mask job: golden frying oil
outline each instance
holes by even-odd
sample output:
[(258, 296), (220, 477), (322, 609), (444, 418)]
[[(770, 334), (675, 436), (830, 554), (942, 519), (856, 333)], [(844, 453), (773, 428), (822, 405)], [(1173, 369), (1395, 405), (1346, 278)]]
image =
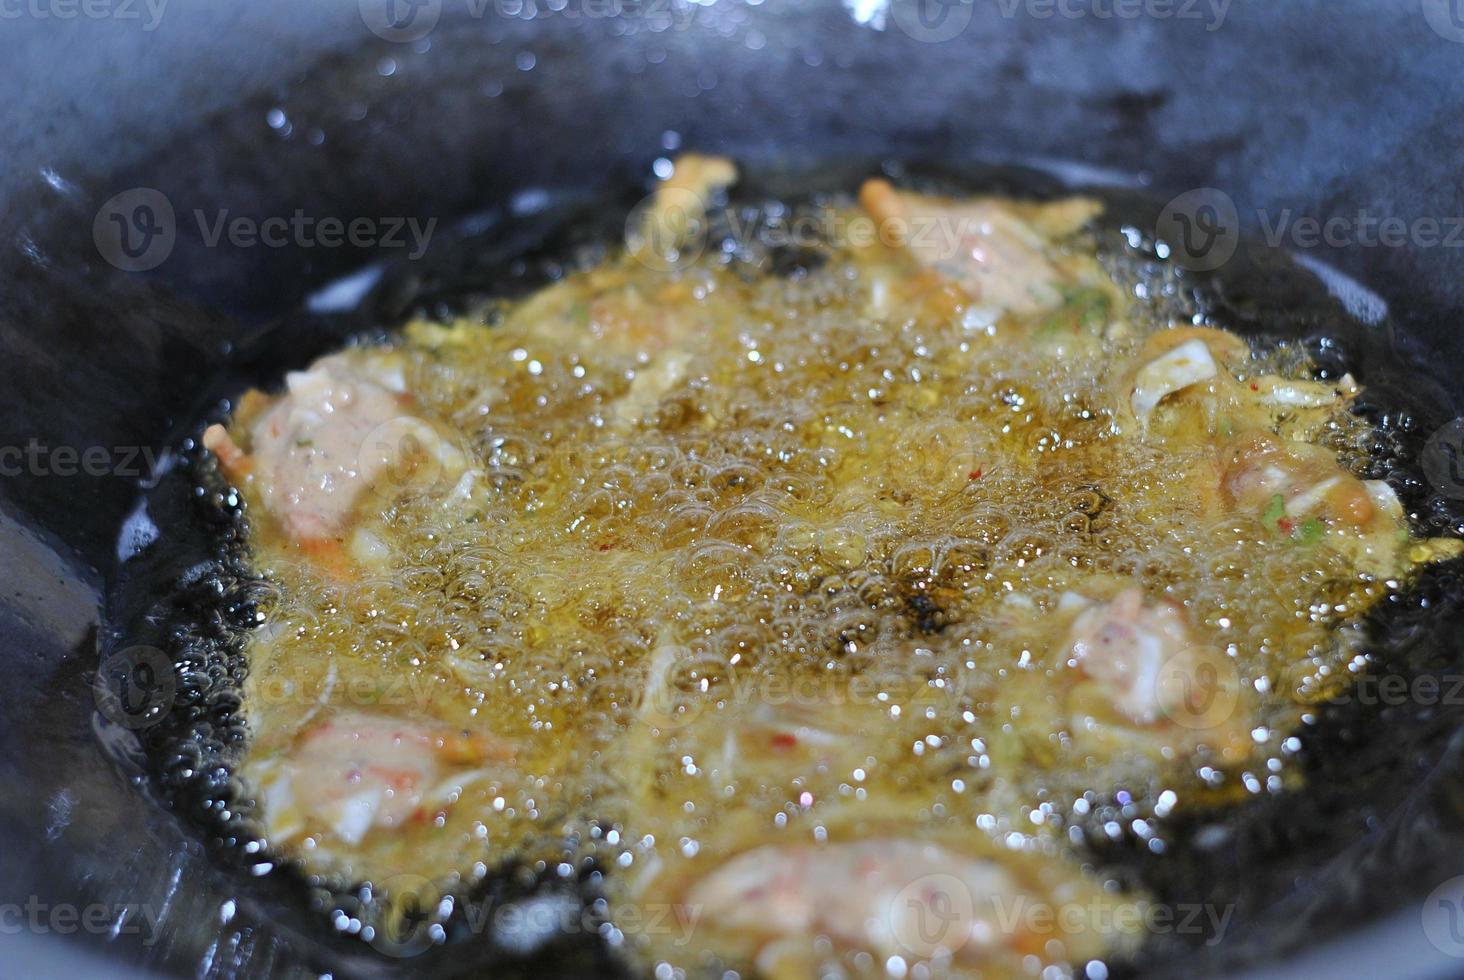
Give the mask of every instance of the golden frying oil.
[[(318, 575), (265, 532), (253, 542), (260, 567), (283, 586), (266, 629), (252, 644), (248, 702), (257, 759), (282, 751), (327, 686), (329, 704), (432, 719), (518, 747), (514, 769), (465, 784), (441, 813), (347, 849), (317, 838), (291, 848), (303, 863), (362, 879), (405, 872), (472, 879), (512, 858), (537, 859), (575, 837), (614, 881), (641, 882), (650, 863), (674, 878), (757, 842), (811, 842), (872, 820), (917, 837), (960, 834), (1065, 859), (1081, 874), (1065, 825), (1075, 802), (1124, 789), (1135, 798), (1233, 796), (1278, 789), (1288, 777), (1280, 744), (1307, 702), (1344, 682), (1353, 651), (1340, 631), (1387, 588), (1328, 544), (1275, 534), (1258, 515), (1220, 513), (1212, 505), (1214, 448), (1176, 415), (1147, 439), (1121, 420), (1123, 378), (1148, 334), (1170, 326), (1120, 266), (1111, 285), (1077, 290), (1056, 313), (986, 322), (891, 251), (832, 247), (820, 268), (794, 279), (754, 273), (713, 253), (670, 273), (622, 256), (495, 310), (495, 324), (411, 325), (397, 341), (418, 415), (451, 426), (481, 473), (469, 507), (444, 508), (440, 488), (392, 501), (365, 518), (390, 557), (344, 582)], [(1091, 591), (1094, 582), (1130, 581), (1184, 606), (1198, 643), (1221, 652), (1236, 672), (1253, 725), (1247, 759), (1226, 766), (1137, 735), (1104, 740), (1102, 721), (1074, 720), (1058, 680), (1066, 670), (1053, 612), (1064, 591)], [(1365, 428), (1342, 408), (1308, 434), (1356, 459)], [(1306, 374), (1305, 357), (1284, 346), (1249, 363), (1246, 372)], [(1092, 242), (1068, 242), (1064, 262), (1096, 272)], [(626, 883), (619, 899), (645, 901)]]

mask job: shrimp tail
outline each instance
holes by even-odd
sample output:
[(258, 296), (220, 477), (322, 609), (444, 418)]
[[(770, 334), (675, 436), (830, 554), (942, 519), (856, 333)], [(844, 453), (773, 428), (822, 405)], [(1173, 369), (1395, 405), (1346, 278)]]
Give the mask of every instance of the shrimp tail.
[(205, 429), (202, 438), (202, 443), (205, 448), (215, 455), (222, 470), (231, 480), (237, 481), (249, 475), (253, 468), (253, 459), (235, 443), (225, 427), (220, 424), (212, 424)]

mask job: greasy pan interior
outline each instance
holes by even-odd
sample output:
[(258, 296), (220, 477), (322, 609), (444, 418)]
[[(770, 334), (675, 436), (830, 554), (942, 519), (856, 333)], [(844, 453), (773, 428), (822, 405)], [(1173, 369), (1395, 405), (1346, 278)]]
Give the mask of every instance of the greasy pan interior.
[[(1434, 8), (1235, 2), (1223, 15), (1110, 17), (1084, 4), (1049, 18), (979, 3), (958, 35), (940, 42), (880, 6), (719, 4), (650, 16), (624, 8), (613, 16), (490, 5), (480, 16), (445, 3), (435, 30), (411, 42), (374, 37), (357, 4), (165, 10), (152, 31), (123, 19), (7, 21), (0, 45), (31, 81), (1, 109), (9, 165), (0, 176), (0, 446), (105, 447), (115, 466), (70, 476), (36, 465), (0, 479), (0, 699), (0, 903), (106, 908), (96, 928), (7, 930), (3, 940), (53, 970), (82, 938), (92, 954), (170, 974), (390, 973), (401, 965), (323, 930), (301, 886), (280, 875), (255, 879), (204, 823), (164, 807), (134, 731), (96, 723), (91, 674), (136, 599), (116, 595), (119, 536), (140, 495), (138, 462), (181, 443), (228, 384), (276, 378), (349, 334), (475, 288), (502, 260), (540, 245), (567, 210), (514, 215), (514, 201), (633, 201), (669, 131), (685, 146), (730, 154), (764, 175), (896, 159), (981, 179), (993, 164), (1024, 164), (1061, 181), (1128, 187), (1127, 221), (1148, 232), (1164, 200), (1194, 187), (1223, 189), (1254, 236), (1280, 214), (1448, 219), (1462, 214), (1457, 86), (1464, 52)], [(1382, 706), (1357, 698), (1323, 707), (1305, 741), (1309, 788), (1263, 800), (1218, 825), (1173, 873), (1117, 843), (1103, 855), (1173, 902), (1235, 903), (1237, 918), (1215, 946), (1155, 942), (1136, 970), (1222, 973), (1254, 966), (1396, 912), (1414, 926), (1386, 933), (1392, 971), (1447, 963), (1412, 910), (1432, 886), (1459, 873), (1464, 698), (1410, 697)], [(1460, 252), (1416, 237), (1386, 247), (1353, 238), (1336, 247), (1298, 248), (1305, 260), (1342, 270), (1325, 281), (1250, 247), (1201, 284), (1215, 311), (1238, 330), (1339, 339), (1337, 357), (1360, 375), (1403, 473), (1402, 498), (1433, 534), (1459, 525), (1458, 506), (1417, 468), (1428, 435), (1460, 413)], [(1377, 670), (1407, 678), (1434, 675), (1445, 693), (1463, 665), (1457, 648), (1464, 584), (1447, 565), (1378, 613)], [(408, 261), (400, 248), (210, 245), (192, 213), (437, 219), (428, 254)], [(176, 242), (156, 268), (125, 274), (98, 253), (94, 219), (111, 196), (137, 186), (161, 192), (176, 210)], [(587, 936), (567, 936), (525, 954), (507, 937), (483, 935), (410, 961), (412, 970), (449, 976), (483, 966), (552, 973), (616, 968)], [(376, 261), (388, 269), (364, 306), (352, 314), (298, 312), (319, 287)], [(1353, 956), (1335, 971), (1367, 969)]]

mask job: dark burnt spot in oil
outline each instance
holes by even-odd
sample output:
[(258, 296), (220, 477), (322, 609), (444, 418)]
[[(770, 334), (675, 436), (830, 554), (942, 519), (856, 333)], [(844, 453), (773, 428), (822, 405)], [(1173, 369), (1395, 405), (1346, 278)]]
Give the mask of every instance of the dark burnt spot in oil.
[[(1215, 929), (1152, 935), (1133, 963), (1111, 965), (1116, 972), (1224, 972), (1269, 958), (1396, 906), (1464, 854), (1464, 812), (1456, 787), (1464, 783), (1464, 660), (1450, 639), (1464, 634), (1464, 562), (1425, 567), (1411, 587), (1387, 599), (1367, 617), (1370, 674), (1431, 681), (1444, 695), (1382, 706), (1354, 691), (1319, 706), (1296, 736), (1307, 785), (1220, 808), (1189, 807), (1159, 818), (1141, 787), (1117, 788), (1076, 812), (1069, 801), (1055, 801), (1097, 865), (1123, 882), (1137, 883), (1171, 908), (1193, 903), (1231, 914), (1221, 935)], [(240, 708), (245, 640), (269, 602), (271, 587), (252, 573), (245, 548), (248, 515), (196, 443), (198, 424), (180, 444), (185, 461), (147, 494), (163, 540), (127, 564), (109, 608), (114, 645), (150, 644), (174, 662), (177, 700), (161, 722), (137, 733), (151, 782), (167, 805), (193, 825), (220, 866), (236, 877), (240, 895), (301, 932), (320, 971), (367, 972), (388, 963), (362, 942), (361, 931), (379, 912), (370, 883), (323, 880), (276, 861), (252, 816), (253, 802), (232, 772), (247, 733)], [(1105, 254), (1125, 253), (1157, 285), (1160, 307), (1243, 333), (1260, 345), (1275, 337), (1305, 338), (1322, 378), (1351, 372), (1369, 386), (1355, 408), (1378, 427), (1366, 476), (1390, 481), (1422, 534), (1464, 534), (1464, 507), (1432, 490), (1417, 463), (1426, 435), (1453, 414), (1409, 387), (1415, 367), (1401, 362), (1379, 327), (1356, 321), (1315, 279), (1274, 251), (1249, 245), (1219, 274), (1191, 274), (1158, 258), (1150, 235), (1160, 205), (1138, 194), (1103, 192), (1109, 212), (1094, 232)], [(498, 296), (521, 296), (604, 254), (636, 192), (629, 189), (611, 202), (567, 199), (533, 218), (497, 220), (489, 233), (464, 234), (417, 265), (390, 268), (360, 310), (331, 319), (303, 314), (240, 346), (234, 370), (211, 396), (232, 394), (248, 384), (269, 384), (353, 335), (377, 336), (415, 315), (448, 320)], [(577, 864), (567, 880), (539, 867), (499, 867), (442, 922), (447, 943), (411, 960), (413, 972), (425, 975), (623, 975), (624, 963), (590, 927), (556, 939), (527, 957), (496, 940), (493, 914), (535, 895), (567, 894), (593, 923), (602, 869)], [(1050, 197), (1062, 189), (1050, 176), (1006, 168), (936, 168), (911, 165), (885, 168), (920, 189)], [(875, 170), (863, 162), (818, 171), (749, 175), (750, 200), (796, 199), (796, 187), (834, 195)], [(934, 596), (884, 583), (851, 600), (903, 603), (916, 629), (931, 633), (945, 626)], [(728, 261), (756, 261), (796, 280), (819, 266), (817, 246), (728, 256)], [(869, 639), (852, 619), (831, 631), (843, 650)], [(1113, 501), (1101, 488), (1074, 512), (1096, 520)], [(1163, 100), (1139, 95), (1132, 112), (1147, 118)], [(212, 422), (222, 411), (210, 400), (197, 413)], [(979, 572), (980, 556), (968, 556), (962, 568)], [(1142, 835), (1134, 827), (1140, 819), (1159, 832)]]
[(916, 629), (922, 634), (931, 635), (940, 633), (949, 623), (946, 611), (928, 593), (916, 591), (905, 594), (905, 607)]
[(811, 273), (823, 267), (829, 259), (827, 253), (807, 246), (783, 245), (770, 250), (768, 268), (773, 275), (797, 280), (805, 278)]

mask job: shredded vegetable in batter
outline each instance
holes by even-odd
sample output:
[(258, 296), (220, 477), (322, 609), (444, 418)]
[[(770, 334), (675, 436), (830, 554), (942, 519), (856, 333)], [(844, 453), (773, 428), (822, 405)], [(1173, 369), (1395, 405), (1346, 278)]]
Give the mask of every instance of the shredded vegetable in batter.
[(1315, 380), (1302, 353), (1285, 343), (1256, 351), (1236, 334), (1166, 317), (1102, 264), (1087, 228), (1101, 209), (1094, 200), (942, 199), (872, 181), (828, 212), (842, 230), (791, 276), (694, 245), (704, 210), (737, 175), (727, 160), (685, 156), (642, 214), (628, 247), (529, 296), (450, 325), (413, 322), (391, 343), (347, 348), (288, 376), (278, 393), (250, 392), (204, 441), (248, 501), (254, 561), (279, 594), (249, 644), (245, 707), (253, 737), (241, 766), (271, 844), (309, 870), (379, 883), (406, 874), (463, 890), (508, 862), (556, 864), (568, 848), (602, 871), (609, 935), (634, 963), (695, 975), (1017, 975), (1070, 970), (1129, 948), (1141, 937), (1143, 898), (1106, 880), (1065, 827), (1120, 788), (1155, 812), (1276, 790), (1295, 778), (1282, 746), (1306, 705), (1348, 683), (1354, 620), (1419, 563), (1454, 551), (1450, 543), (1414, 539), (1390, 486), (1354, 476), (1368, 430), (1348, 409), (1360, 389), (1350, 377)]

